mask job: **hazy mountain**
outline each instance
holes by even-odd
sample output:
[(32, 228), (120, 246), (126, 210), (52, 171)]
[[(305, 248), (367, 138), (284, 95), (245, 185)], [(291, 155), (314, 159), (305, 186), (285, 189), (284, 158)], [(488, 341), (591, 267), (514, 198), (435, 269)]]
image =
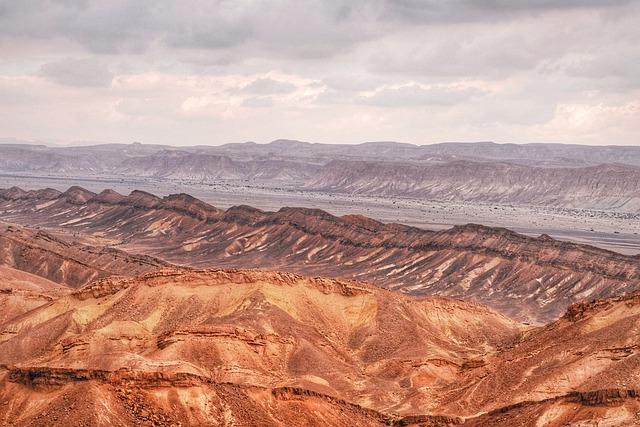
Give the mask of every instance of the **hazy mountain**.
[(183, 146), (177, 147), (136, 143), (130, 144), (108, 144), (64, 147), (37, 145), (16, 142), (0, 144), (0, 153), (7, 158), (17, 155), (10, 150), (21, 149), (21, 154), (32, 152), (54, 154), (68, 158), (88, 158), (100, 154), (99, 161), (112, 166), (114, 159), (149, 156), (161, 152), (180, 151), (192, 153), (203, 153), (229, 156), (235, 160), (296, 160), (321, 164), (336, 160), (433, 161), (462, 159), (473, 160), (499, 160), (520, 163), (564, 166), (595, 165), (605, 163), (619, 163), (640, 166), (640, 147), (632, 146), (591, 146), (572, 144), (498, 144), (491, 142), (459, 143), (454, 142), (426, 145), (420, 145), (392, 142), (368, 142), (354, 145), (313, 143), (291, 140), (276, 140), (267, 144), (257, 144), (252, 142), (205, 146)]
[(456, 161), (427, 165), (415, 163), (348, 161), (333, 161), (323, 167), (320, 174), (307, 184), (307, 188), (339, 193), (400, 196), (438, 200), (492, 202), (508, 204), (528, 204), (596, 209), (617, 209), (629, 211), (640, 211), (640, 168), (621, 164), (604, 164), (596, 166), (573, 168), (564, 167), (546, 168), (499, 162)]
[(409, 197), (424, 199), (605, 209), (640, 212), (640, 147), (598, 147), (552, 144), (535, 144), (525, 145), (482, 143), (469, 144), (451, 143), (422, 146), (384, 142), (367, 143), (358, 145), (318, 144), (285, 140), (278, 140), (268, 144), (243, 143), (218, 146), (179, 147), (109, 144), (79, 147), (53, 147), (13, 144), (0, 145), (0, 173), (45, 176), (97, 177), (188, 181), (213, 184), (223, 182), (251, 184), (263, 187), (314, 190), (332, 193)]

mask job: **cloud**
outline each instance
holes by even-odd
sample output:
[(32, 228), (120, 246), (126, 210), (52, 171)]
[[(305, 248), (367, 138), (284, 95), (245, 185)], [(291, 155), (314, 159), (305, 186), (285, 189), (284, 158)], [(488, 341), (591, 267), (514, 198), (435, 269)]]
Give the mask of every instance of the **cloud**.
[(291, 58), (308, 58), (331, 57), (338, 53), (351, 50), (359, 44), (417, 26), (435, 26), (454, 23), (493, 23), (519, 16), (552, 11), (595, 8), (614, 9), (623, 7), (631, 2), (622, 0), (448, 0), (290, 0), (286, 1), (210, 0), (161, 1), (145, 0), (27, 0), (3, 2), (0, 6), (0, 35), (22, 38), (50, 39), (59, 38), (73, 41), (97, 53), (141, 53), (158, 44), (171, 48), (216, 50), (243, 47), (255, 53), (276, 54)]
[(449, 23), (495, 21), (501, 19), (508, 19), (518, 15), (561, 10), (599, 8), (617, 8), (628, 4), (633, 0), (491, 0), (452, 0), (448, 1), (434, 0), (390, 0), (380, 2), (386, 14), (406, 23), (429, 24), (445, 22)]
[(377, 90), (372, 94), (360, 98), (363, 102), (372, 105), (383, 107), (415, 107), (435, 105), (444, 106), (457, 104), (468, 101), (472, 98), (480, 96), (487, 92), (471, 87), (441, 86), (423, 86), (413, 83), (396, 87), (387, 87)]
[(242, 105), (247, 107), (260, 108), (264, 108), (273, 106), (274, 102), (272, 98), (268, 96), (259, 96), (257, 97), (252, 97), (244, 99)]
[(239, 92), (243, 93), (264, 95), (275, 94), (285, 94), (293, 92), (297, 89), (295, 84), (266, 77), (257, 79), (248, 84), (239, 90)]
[[(189, 0), (26, 0), (0, 2), (0, 112), (4, 119), (0, 127), (0, 135), (33, 138), (101, 139), (136, 140), (174, 143), (184, 141), (212, 142), (210, 134), (226, 141), (273, 139), (292, 136), (312, 140), (359, 142), (368, 139), (402, 139), (412, 142), (464, 139), (527, 141), (533, 138), (560, 141), (584, 138), (590, 141), (636, 143), (640, 125), (615, 106), (635, 105), (640, 96), (640, 50), (640, 2), (633, 0)], [(603, 117), (596, 129), (574, 119), (580, 111)]]
[[(96, 53), (142, 53), (157, 44), (172, 48), (217, 50), (250, 44), (262, 51), (276, 53), (289, 57), (311, 58), (329, 55), (369, 36), (374, 20), (366, 16), (365, 5), (351, 5), (345, 0), (335, 1), (307, 0), (297, 1), (193, 0), (177, 2), (165, 0), (115, 0), (106, 2), (99, 0), (69, 1), (28, 0), (23, 2), (4, 2), (0, 7), (0, 35), (22, 38), (48, 39), (57, 38), (73, 41)], [(353, 26), (359, 21), (361, 25)]]
[(40, 75), (56, 83), (69, 86), (82, 87), (109, 87), (115, 74), (110, 71), (105, 63), (89, 58), (76, 59), (66, 58), (61, 60), (43, 64), (40, 70)]

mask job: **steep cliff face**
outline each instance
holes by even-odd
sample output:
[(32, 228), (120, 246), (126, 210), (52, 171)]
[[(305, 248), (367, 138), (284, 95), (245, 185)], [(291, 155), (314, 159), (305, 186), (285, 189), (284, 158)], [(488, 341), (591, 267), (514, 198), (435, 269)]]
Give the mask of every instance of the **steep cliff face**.
[(380, 286), (416, 295), (437, 295), (474, 300), (488, 305), (512, 317), (533, 322), (544, 322), (559, 317), (569, 304), (585, 299), (604, 298), (640, 288), (640, 258), (622, 255), (588, 246), (557, 241), (545, 236), (537, 238), (528, 237), (503, 229), (469, 225), (433, 232), (396, 224), (385, 224), (360, 216), (336, 217), (320, 210), (297, 208), (283, 208), (276, 212), (265, 212), (245, 205), (222, 211), (187, 195), (177, 195), (160, 198), (138, 191), (124, 197), (107, 191), (89, 198), (82, 204), (68, 199), (79, 191), (74, 189), (52, 198), (33, 191), (27, 195), (14, 189), (0, 191), (0, 211), (6, 220), (56, 228), (107, 240), (126, 250), (160, 257), (176, 264), (200, 267), (251, 267), (271, 268), (307, 274), (363, 279)]

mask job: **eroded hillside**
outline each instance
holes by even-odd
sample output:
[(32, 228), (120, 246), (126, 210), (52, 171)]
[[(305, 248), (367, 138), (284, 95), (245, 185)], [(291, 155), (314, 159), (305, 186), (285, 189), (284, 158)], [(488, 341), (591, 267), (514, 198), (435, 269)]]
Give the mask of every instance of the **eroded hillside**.
[(366, 280), (380, 286), (415, 295), (438, 295), (472, 300), (486, 304), (513, 318), (535, 322), (544, 322), (559, 317), (569, 304), (585, 299), (604, 298), (635, 290), (640, 287), (640, 262), (637, 256), (627, 256), (585, 245), (557, 241), (546, 236), (528, 237), (504, 229), (470, 225), (434, 232), (397, 224), (385, 224), (362, 216), (352, 215), (336, 217), (320, 210), (297, 208), (283, 208), (276, 212), (266, 212), (246, 206), (234, 207), (224, 211), (184, 194), (160, 198), (137, 190), (126, 196), (108, 190), (97, 194), (74, 186), (64, 193), (48, 190), (26, 192), (16, 188), (0, 191), (0, 211), (6, 220), (64, 230), (130, 251), (159, 257), (176, 264), (200, 267), (253, 267), (285, 270), (299, 273)]
[(34, 230), (12, 225), (4, 225), (0, 223), (0, 265), (24, 271), (70, 287), (79, 287), (99, 278), (115, 275), (133, 276), (160, 268), (168, 266), (169, 264), (153, 257), (141, 255), (135, 255), (116, 249), (99, 246), (91, 246), (79, 243), (72, 239), (66, 239), (52, 234), (43, 230)]
[(640, 306), (636, 295), (573, 305), (561, 319), (544, 327), (525, 327), (481, 305), (445, 299), (409, 297), (359, 282), (298, 276), (294, 274), (251, 270), (163, 270), (135, 278), (107, 278), (55, 297), (45, 304), (2, 321), (0, 340), (0, 420), (9, 425), (54, 425), (59, 422), (90, 425), (129, 425), (141, 423), (160, 425), (407, 425), (436, 426), (471, 425), (577, 425), (596, 418), (606, 420), (612, 425), (637, 425), (638, 395), (637, 322)]

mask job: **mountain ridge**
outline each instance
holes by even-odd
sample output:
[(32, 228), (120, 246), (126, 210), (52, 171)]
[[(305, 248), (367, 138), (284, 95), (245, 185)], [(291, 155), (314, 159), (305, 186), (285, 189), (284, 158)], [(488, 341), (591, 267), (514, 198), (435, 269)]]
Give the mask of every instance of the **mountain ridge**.
[(570, 303), (587, 298), (601, 298), (635, 290), (640, 286), (640, 269), (637, 256), (628, 256), (585, 245), (554, 240), (547, 236), (529, 237), (503, 229), (474, 225), (458, 226), (442, 231), (431, 231), (398, 224), (387, 224), (361, 217), (337, 217), (323, 211), (303, 208), (283, 208), (275, 212), (267, 212), (247, 206), (234, 207), (224, 211), (190, 197), (177, 195), (160, 198), (139, 192), (117, 198), (118, 204), (104, 203), (98, 195), (86, 199), (81, 205), (66, 202), (66, 196), (39, 198), (40, 192), (32, 192), (28, 198), (14, 189), (0, 191), (0, 210), (8, 220), (62, 230), (109, 241), (123, 249), (162, 258), (169, 262), (197, 267), (255, 267), (284, 270), (306, 274), (363, 279), (384, 287), (418, 295), (438, 295), (476, 300), (522, 320), (547, 321), (560, 316)]

